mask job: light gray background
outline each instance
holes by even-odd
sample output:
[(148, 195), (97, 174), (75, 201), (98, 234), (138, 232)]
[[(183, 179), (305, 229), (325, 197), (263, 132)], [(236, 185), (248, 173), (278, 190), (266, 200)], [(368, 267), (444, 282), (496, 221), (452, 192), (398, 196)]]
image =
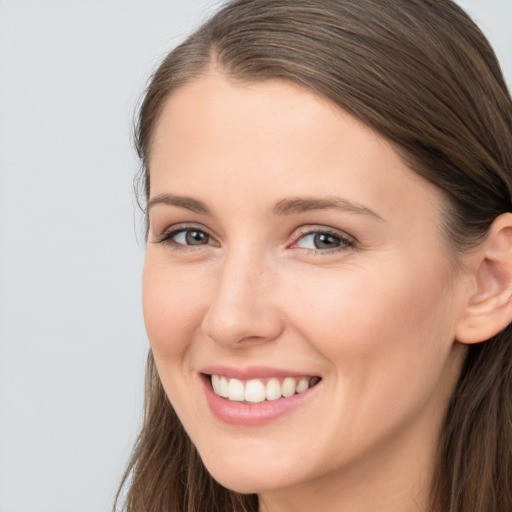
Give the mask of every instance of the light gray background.
[[(146, 341), (140, 307), (140, 276), (143, 254), (139, 216), (134, 205), (131, 182), (138, 165), (131, 144), (132, 115), (146, 79), (158, 61), (220, 2), (209, 0), (0, 0), (0, 512), (108, 512), (140, 421)], [(461, 0), (493, 43), (507, 75), (512, 84), (512, 0)]]

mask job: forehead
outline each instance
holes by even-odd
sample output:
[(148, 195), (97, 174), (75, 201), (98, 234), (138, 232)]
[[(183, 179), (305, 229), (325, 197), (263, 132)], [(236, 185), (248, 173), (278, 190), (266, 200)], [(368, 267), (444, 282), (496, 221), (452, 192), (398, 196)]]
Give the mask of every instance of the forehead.
[(334, 192), (350, 196), (351, 201), (374, 204), (385, 214), (399, 206), (414, 211), (422, 204), (430, 210), (438, 208), (439, 195), (434, 187), (411, 171), (388, 142), (365, 125), (328, 100), (305, 88), (284, 80), (269, 80), (249, 84), (231, 80), (220, 74), (212, 73), (196, 79), (175, 92), (167, 101), (156, 126), (150, 155), (151, 195), (167, 192), (195, 192), (207, 200), (224, 195), (230, 199), (241, 197), (246, 190), (264, 200), (279, 200), (281, 195), (323, 195)]
[[(161, 150), (177, 137), (196, 141), (206, 148), (215, 136), (215, 148), (222, 139), (224, 143), (219, 149), (230, 148), (243, 145), (245, 150), (252, 149), (261, 156), (262, 145), (269, 152), (288, 139), (294, 143), (304, 141), (310, 146), (319, 142), (327, 143), (344, 129), (343, 136), (346, 140), (357, 137), (366, 144), (386, 144), (384, 140), (332, 102), (309, 89), (286, 80), (272, 79), (249, 83), (227, 77), (215, 72), (210, 72), (188, 83), (175, 91), (167, 100), (155, 128), (151, 153)], [(341, 117), (345, 120), (345, 128), (340, 123)], [(355, 129), (347, 129), (349, 124)]]

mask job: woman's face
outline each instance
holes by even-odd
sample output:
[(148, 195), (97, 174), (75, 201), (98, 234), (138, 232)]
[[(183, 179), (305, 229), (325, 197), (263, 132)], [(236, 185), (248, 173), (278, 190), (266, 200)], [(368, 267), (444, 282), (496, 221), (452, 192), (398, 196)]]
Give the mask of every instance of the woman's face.
[(297, 85), (275, 80), (251, 84), (234, 82), (212, 72), (183, 87), (168, 100), (156, 128), (150, 159), (151, 186), (149, 208), (150, 227), (143, 281), (143, 298), (146, 326), (161, 381), (168, 396), (209, 471), (221, 484), (241, 492), (261, 492), (341, 481), (355, 485), (385, 467), (392, 481), (401, 471), (403, 478), (417, 477), (416, 468), (428, 475), (436, 434), (460, 371), (463, 349), (452, 340), (463, 306), (465, 280), (451, 266), (442, 233), (441, 199), (434, 188), (408, 170), (388, 143), (342, 110)]

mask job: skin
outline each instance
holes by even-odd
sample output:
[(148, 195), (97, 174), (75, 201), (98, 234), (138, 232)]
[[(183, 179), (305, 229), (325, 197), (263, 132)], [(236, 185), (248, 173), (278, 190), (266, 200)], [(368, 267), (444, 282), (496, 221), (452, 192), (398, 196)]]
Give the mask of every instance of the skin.
[[(143, 279), (143, 301), (146, 326), (159, 374), (168, 396), (209, 471), (222, 485), (240, 492), (259, 493), (262, 511), (426, 511), (437, 434), (460, 371), (465, 348), (453, 340), (472, 285), (463, 265), (455, 269), (442, 233), (441, 194), (407, 168), (390, 144), (342, 110), (295, 84), (274, 80), (251, 84), (235, 82), (213, 71), (182, 87), (169, 98), (156, 127), (149, 164), (151, 176), (150, 200), (169, 194), (201, 200), (210, 213), (192, 211), (189, 205), (153, 204), (149, 210), (150, 227)], [(298, 407), (268, 424), (250, 427), (224, 424), (211, 413), (198, 374), (204, 366), (216, 364), (234, 367), (267, 366), (322, 377), (313, 394)], [(366, 209), (322, 208), (276, 214), (272, 208), (282, 200), (299, 197), (323, 199), (341, 197)], [(328, 230), (345, 238), (345, 242), (335, 238), (334, 249), (315, 249), (312, 233)], [(165, 235), (187, 227), (205, 232), (203, 245), (185, 245), (184, 233), (162, 241)]]

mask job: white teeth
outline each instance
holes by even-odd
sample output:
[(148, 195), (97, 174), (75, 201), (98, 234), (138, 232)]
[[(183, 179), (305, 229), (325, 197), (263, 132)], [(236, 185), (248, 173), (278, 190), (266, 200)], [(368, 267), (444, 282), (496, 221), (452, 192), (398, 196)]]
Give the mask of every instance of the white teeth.
[(244, 390), (244, 386), (243, 382), (237, 379), (230, 379), (228, 386), (228, 397), (230, 401), (244, 401), (245, 396)]
[(300, 379), (298, 383), (297, 382), (296, 391), (298, 393), (302, 393), (302, 392), (307, 390), (310, 386), (309, 379), (305, 378), (301, 378), (303, 379)]
[(271, 378), (265, 383), (259, 379), (253, 379), (246, 381), (233, 378), (229, 379), (223, 376), (216, 375), (212, 375), (211, 380), (212, 388), (216, 394), (232, 401), (254, 403), (260, 403), (266, 400), (271, 401), (276, 400), (282, 397), (288, 398), (297, 393), (301, 393), (305, 391), (315, 384), (319, 382), (320, 378), (316, 377), (303, 377), (299, 379), (288, 377), (284, 378), (281, 383), (278, 378)]
[(294, 395), (296, 391), (296, 381), (294, 378), (288, 377), (284, 379), (281, 388), (283, 397), (289, 397)]
[(281, 398), (281, 386), (277, 378), (272, 378), (267, 382), (266, 389), (266, 399), (270, 401), (272, 401)]
[(216, 375), (212, 375), (211, 380), (212, 386), (214, 390), (214, 392), (218, 395), (220, 394), (220, 390), (219, 385), (220, 377)]
[(245, 388), (245, 401), (253, 403), (257, 403), (265, 401), (265, 395), (266, 389), (264, 384), (259, 380), (251, 380), (246, 383)]
[(228, 380), (224, 377), (220, 377), (219, 384), (219, 390), (218, 394), (222, 397), (227, 398), (229, 397)]

